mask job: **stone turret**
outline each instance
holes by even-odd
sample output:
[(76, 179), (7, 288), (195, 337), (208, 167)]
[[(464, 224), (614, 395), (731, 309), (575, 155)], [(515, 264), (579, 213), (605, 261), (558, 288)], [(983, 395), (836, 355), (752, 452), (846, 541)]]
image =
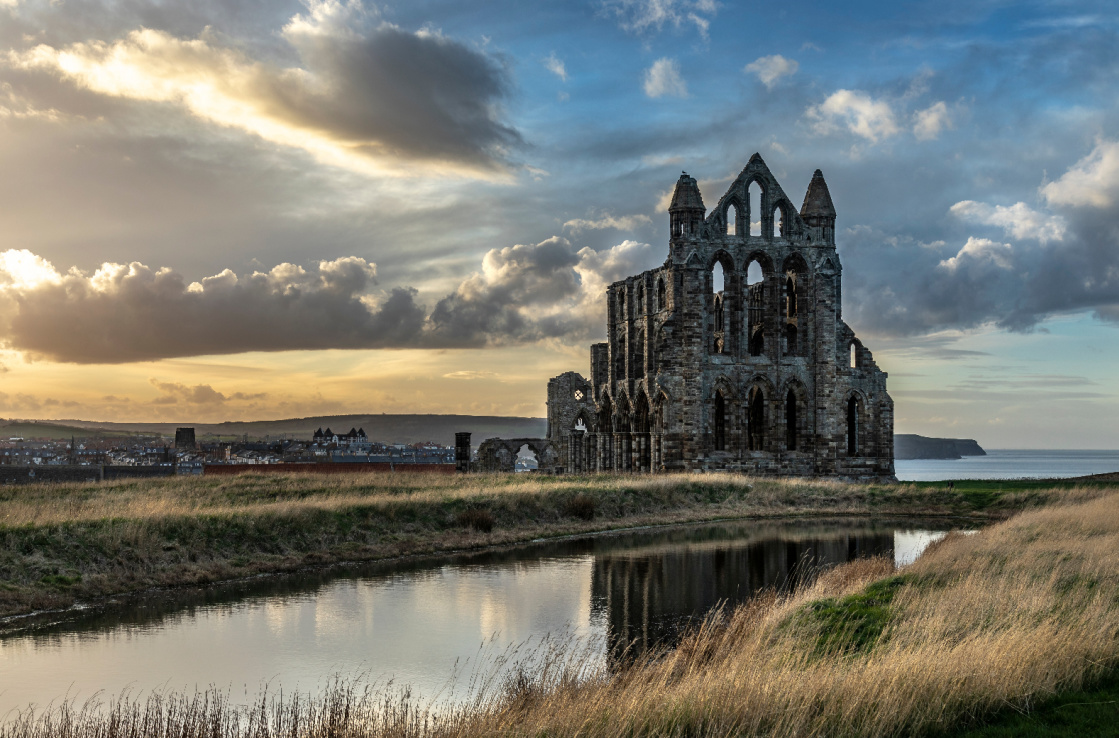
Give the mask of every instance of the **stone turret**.
[(829, 245), (834, 245), (834, 234), (836, 213), (832, 199), (821, 170), (817, 169), (814, 173), (806, 193), (800, 213), (807, 226), (817, 230), (818, 237)]
[(699, 235), (706, 211), (698, 186), (696, 179), (683, 172), (678, 180), (669, 209), (670, 217), (670, 233), (672, 239), (695, 237)]

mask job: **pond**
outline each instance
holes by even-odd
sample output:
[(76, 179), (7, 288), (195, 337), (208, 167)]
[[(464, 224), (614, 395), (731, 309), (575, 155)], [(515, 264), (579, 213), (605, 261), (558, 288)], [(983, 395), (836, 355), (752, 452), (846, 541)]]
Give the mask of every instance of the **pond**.
[(905, 564), (953, 525), (948, 521), (841, 521), (782, 523), (752, 521), (643, 529), (476, 553), (320, 570), (121, 600), (95, 610), (65, 612), (46, 621), (9, 620), (0, 643), (0, 715), (65, 699), (81, 702), (100, 692), (102, 700), (127, 690), (140, 697), (153, 690), (223, 689), (234, 703), (248, 703), (263, 689), (317, 693), (335, 674), (411, 686), (413, 695), (437, 702), (465, 699), (470, 677), (493, 669), (516, 643), (529, 650), (547, 636), (562, 643), (579, 643), (597, 663), (616, 661), (625, 650), (672, 644), (682, 630), (722, 602), (738, 603), (767, 588), (786, 589), (809, 579), (817, 569), (864, 556), (888, 555)]

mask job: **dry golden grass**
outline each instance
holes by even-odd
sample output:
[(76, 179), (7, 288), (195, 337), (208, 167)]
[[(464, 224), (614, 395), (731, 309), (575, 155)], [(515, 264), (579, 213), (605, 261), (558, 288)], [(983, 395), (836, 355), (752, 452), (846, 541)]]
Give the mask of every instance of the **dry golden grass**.
[(99, 484), (32, 485), (0, 488), (0, 616), (64, 607), (80, 601), (150, 588), (198, 584), (345, 561), (359, 561), (517, 543), (539, 538), (645, 525), (750, 517), (829, 515), (974, 515), (1003, 518), (1013, 510), (1059, 501), (1080, 501), (1107, 493), (1105, 486), (1015, 488), (969, 492), (911, 485), (865, 485), (813, 479), (765, 479), (726, 474), (628, 475), (587, 476), (358, 474), (336, 475), (247, 473), (239, 476), (128, 480)]
[[(219, 695), (160, 697), (146, 703), (121, 701), (106, 713), (62, 709), (43, 715), (26, 715), (0, 731), (4, 738), (124, 736), (438, 736), (874, 736), (923, 735), (962, 725), (1009, 704), (1024, 709), (1041, 696), (1080, 686), (1119, 665), (1119, 494), (1113, 491), (1097, 499), (1027, 512), (972, 535), (950, 535), (896, 576), (890, 560), (857, 561), (823, 574), (812, 586), (783, 599), (770, 595), (738, 608), (723, 620), (711, 619), (673, 650), (616, 672), (586, 670), (586, 663), (568, 653), (550, 653), (533, 672), (523, 673), (484, 695), (472, 706), (436, 716), (408, 702), (336, 687), (320, 700), (263, 700), (255, 710), (239, 711), (222, 703)], [(844, 614), (839, 620), (818, 615), (827, 612)]]
[(888, 562), (865, 562), (841, 567), (790, 598), (736, 611), (724, 628), (709, 626), (664, 658), (599, 683), (553, 690), (531, 702), (519, 701), (479, 717), (461, 735), (495, 734), (568, 736), (659, 735), (851, 735), (880, 736), (927, 733), (971, 720), (1008, 704), (1024, 708), (1040, 696), (1078, 686), (1119, 664), (1119, 494), (1101, 499), (1026, 513), (974, 535), (951, 535), (907, 568), (889, 607), (890, 615), (880, 638), (867, 649), (842, 648), (856, 639), (837, 639), (831, 650), (819, 651), (819, 633), (800, 616), (810, 602), (850, 596), (890, 569)]
[[(281, 475), (248, 473), (236, 476), (160, 478), (89, 483), (68, 483), (0, 488), (0, 529), (110, 519), (148, 520), (201, 514), (284, 513), (310, 508), (335, 509), (356, 505), (389, 505), (402, 502), (428, 503), (484, 497), (498, 501), (547, 493), (573, 495), (590, 491), (607, 496), (620, 491), (639, 491), (667, 498), (687, 487), (718, 488), (728, 497), (749, 494), (757, 509), (804, 503), (856, 510), (877, 495), (886, 501), (903, 500), (949, 511), (951, 496), (935, 496), (912, 485), (862, 485), (822, 479), (784, 478), (752, 478), (734, 474), (606, 475), (552, 477), (532, 475), (360, 474), (319, 475), (294, 473)], [(1100, 486), (1080, 486), (1005, 493), (1002, 498), (1010, 509), (1032, 499), (1078, 501), (1096, 498), (1103, 492)]]
[[(743, 476), (686, 474), (653, 476), (605, 475), (590, 477), (548, 477), (532, 475), (362, 474), (319, 475), (294, 473), (285, 475), (248, 473), (230, 477), (181, 477), (12, 487), (0, 492), (0, 528), (117, 518), (144, 520), (185, 515), (266, 512), (287, 512), (306, 507), (330, 508), (410, 502), (438, 502), (451, 499), (470, 499), (484, 496), (497, 501), (545, 492), (578, 494), (591, 487), (604, 493), (625, 489), (669, 494), (687, 484), (718, 486), (729, 493), (751, 491), (759, 482)], [(793, 491), (829, 492), (839, 496), (850, 486), (838, 482), (792, 480), (777, 484), (761, 482), (761, 486)]]

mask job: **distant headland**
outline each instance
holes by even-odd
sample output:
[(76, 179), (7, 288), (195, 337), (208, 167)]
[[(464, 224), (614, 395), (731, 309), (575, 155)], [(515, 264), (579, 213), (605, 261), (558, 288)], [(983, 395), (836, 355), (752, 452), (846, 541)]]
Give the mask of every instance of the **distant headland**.
[(985, 456), (986, 453), (974, 439), (959, 439), (926, 437), (914, 434), (894, 434), (895, 459), (900, 460), (927, 459), (959, 459), (965, 456)]

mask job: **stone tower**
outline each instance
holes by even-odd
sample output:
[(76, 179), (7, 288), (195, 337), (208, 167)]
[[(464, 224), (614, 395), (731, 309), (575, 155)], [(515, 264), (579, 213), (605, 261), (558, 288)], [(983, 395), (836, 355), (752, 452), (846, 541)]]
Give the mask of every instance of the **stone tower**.
[(612, 284), (607, 291), (607, 342), (591, 346), (591, 381), (569, 372), (549, 382), (549, 439), (560, 453), (557, 465), (571, 471), (636, 471), (735, 470), (749, 473), (893, 480), (893, 403), (886, 390), (886, 376), (841, 317), (841, 267), (835, 241), (836, 210), (821, 170), (814, 173), (799, 211), (756, 153), (708, 214), (695, 178), (681, 174), (669, 208), (670, 232), (668, 259), (660, 267)]

